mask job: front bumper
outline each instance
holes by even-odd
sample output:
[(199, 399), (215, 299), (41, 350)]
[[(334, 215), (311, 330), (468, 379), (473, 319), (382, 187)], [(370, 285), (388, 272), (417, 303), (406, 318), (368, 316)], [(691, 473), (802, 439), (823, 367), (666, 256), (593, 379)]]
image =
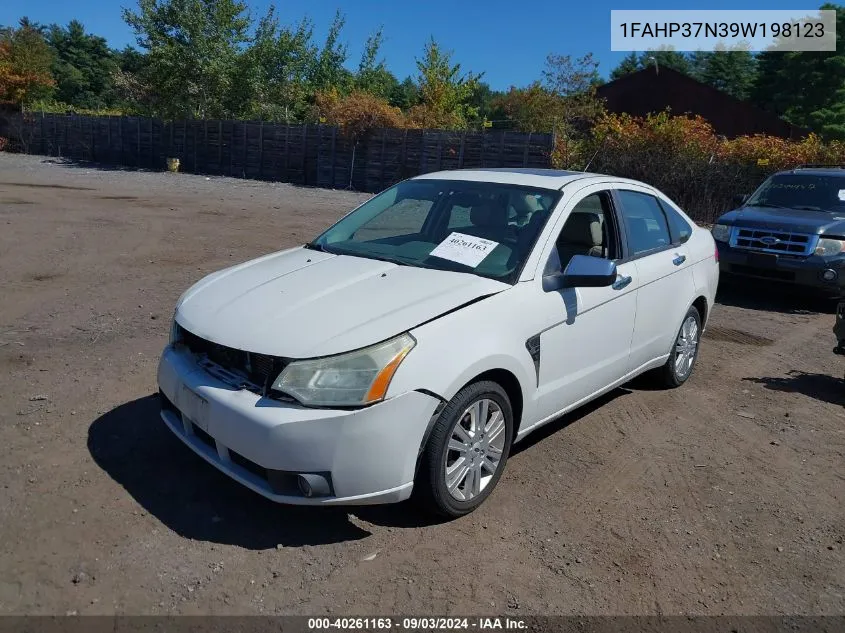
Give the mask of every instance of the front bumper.
[[(174, 434), (199, 455), (223, 472), (258, 493), (276, 502), (305, 505), (375, 504), (398, 502), (410, 497), (419, 452), (428, 424), (440, 402), (433, 397), (417, 392), (409, 392), (366, 408), (349, 410), (315, 409), (266, 398), (245, 390), (237, 390), (218, 380), (197, 365), (190, 353), (169, 346), (163, 351), (158, 370), (158, 383), (162, 398), (161, 417)], [(305, 497), (294, 483), (299, 473), (321, 473), (331, 482), (331, 493), (326, 496)]]
[[(735, 248), (724, 242), (717, 242), (721, 273), (739, 276), (771, 280), (833, 293), (841, 293), (845, 287), (845, 255), (825, 258), (814, 255), (807, 257), (798, 257), (765, 253), (758, 253), (748, 250)], [(823, 279), (823, 273), (828, 270), (834, 270), (837, 276), (832, 280)]]

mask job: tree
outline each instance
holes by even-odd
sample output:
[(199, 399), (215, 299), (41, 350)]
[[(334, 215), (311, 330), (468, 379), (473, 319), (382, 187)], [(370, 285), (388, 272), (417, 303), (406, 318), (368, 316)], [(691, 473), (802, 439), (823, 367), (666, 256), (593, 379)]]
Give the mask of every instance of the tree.
[(636, 52), (629, 52), (610, 73), (610, 79), (615, 80), (625, 75), (638, 71), (642, 69), (639, 62), (639, 58)]
[(317, 48), (312, 42), (313, 26), (309, 19), (303, 19), (296, 27), (281, 27), (275, 13), (275, 8), (271, 6), (266, 15), (259, 21), (252, 43), (238, 58), (236, 75), (230, 95), (228, 109), (237, 116), (267, 120), (299, 121), (303, 119), (308, 109), (308, 99), (311, 93), (308, 82), (317, 60)]
[(503, 117), (504, 113), (501, 109), (497, 107), (497, 99), (503, 96), (504, 92), (492, 90), (488, 83), (479, 81), (469, 101), (470, 106), (476, 109), (478, 118), (488, 120)]
[(478, 117), (478, 109), (469, 104), (482, 76), (470, 72), (463, 74), (459, 63), (452, 64), (450, 52), (443, 50), (432, 37), (425, 47), (422, 59), (417, 59), (416, 63), (419, 71), (418, 83), (420, 92), (421, 104), (411, 108), (409, 116), (413, 124), (423, 127), (450, 127), (465, 128), (469, 122)]
[(73, 106), (92, 109), (112, 107), (117, 100), (114, 84), (114, 74), (119, 69), (114, 53), (107, 47), (106, 39), (86, 33), (83, 24), (73, 19), (66, 28), (55, 24), (48, 29), (47, 40), (56, 54), (52, 69), (56, 84), (55, 98), (60, 102)]
[(348, 49), (346, 45), (340, 42), (340, 35), (345, 23), (345, 18), (338, 9), (331, 24), (324, 44), (317, 57), (311, 75), (311, 84), (315, 90), (328, 90), (332, 88), (337, 88), (344, 92), (349, 90), (351, 82), (351, 74), (344, 66), (348, 56)]
[(660, 68), (667, 67), (688, 75), (692, 75), (692, 66), (689, 58), (685, 53), (677, 51), (671, 48), (664, 47), (658, 49), (646, 51), (640, 55), (640, 67), (644, 68), (656, 65), (658, 73)]
[(122, 17), (134, 30), (138, 45), (147, 51), (149, 62), (143, 77), (150, 86), (155, 102), (154, 109), (160, 115), (166, 117), (182, 117), (221, 118), (230, 114), (224, 105), (228, 100), (242, 45), (247, 42), (250, 23), (245, 2), (238, 0), (138, 0), (138, 13), (124, 8)]
[(542, 73), (544, 86), (552, 93), (561, 96), (568, 96), (579, 95), (587, 93), (601, 82), (598, 72), (598, 62), (594, 60), (591, 52), (582, 57), (573, 59), (570, 55), (549, 54), (546, 59), (545, 68)]
[(723, 48), (712, 52), (696, 52), (691, 55), (690, 60), (692, 76), (702, 82), (738, 98), (744, 100), (748, 98), (755, 82), (757, 70), (757, 61), (750, 51), (742, 49), (727, 50)]
[(405, 78), (402, 82), (398, 84), (392, 89), (388, 99), (391, 105), (402, 109), (407, 110), (419, 103), (421, 98), (419, 88), (413, 78), (409, 76)]
[(751, 93), (752, 101), (797, 125), (809, 127), (830, 138), (841, 138), (840, 129), (845, 122), (841, 105), (842, 90), (845, 83), (845, 8), (826, 3), (821, 9), (836, 9), (836, 51), (819, 52), (771, 50), (761, 53), (758, 58), (758, 76)]
[(26, 18), (22, 18), (19, 28), (7, 28), (0, 30), (0, 102), (4, 101), (24, 106), (34, 101), (49, 98), (55, 83), (51, 73), (53, 53), (41, 34), (40, 29)]
[(383, 31), (381, 27), (367, 39), (355, 80), (356, 87), (359, 89), (384, 99), (388, 98), (396, 89), (399, 83), (395, 76), (386, 68), (384, 60), (379, 58), (380, 49), (383, 42)]

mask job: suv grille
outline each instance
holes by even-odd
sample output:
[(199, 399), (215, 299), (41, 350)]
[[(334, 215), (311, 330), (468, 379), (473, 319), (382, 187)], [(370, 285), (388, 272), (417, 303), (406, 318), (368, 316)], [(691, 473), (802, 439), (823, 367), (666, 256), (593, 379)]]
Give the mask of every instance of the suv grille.
[(738, 248), (763, 252), (801, 256), (809, 256), (815, 248), (817, 236), (813, 235), (772, 230), (735, 227), (732, 232), (731, 245)]
[(273, 356), (243, 351), (224, 346), (202, 338), (177, 325), (179, 342), (195, 356), (202, 367), (217, 378), (236, 388), (243, 388), (262, 395), (267, 395), (273, 382), (288, 363), (284, 359)]

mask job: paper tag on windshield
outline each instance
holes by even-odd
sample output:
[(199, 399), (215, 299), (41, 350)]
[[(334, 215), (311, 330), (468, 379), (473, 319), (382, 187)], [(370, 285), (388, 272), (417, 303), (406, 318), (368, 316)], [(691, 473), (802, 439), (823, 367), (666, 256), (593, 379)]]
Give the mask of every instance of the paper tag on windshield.
[(845, 190), (839, 190), (838, 193), (838, 197), (840, 201), (845, 201)]
[(442, 258), (475, 268), (483, 261), (488, 254), (498, 246), (498, 242), (457, 232), (453, 232), (431, 252), (430, 256)]

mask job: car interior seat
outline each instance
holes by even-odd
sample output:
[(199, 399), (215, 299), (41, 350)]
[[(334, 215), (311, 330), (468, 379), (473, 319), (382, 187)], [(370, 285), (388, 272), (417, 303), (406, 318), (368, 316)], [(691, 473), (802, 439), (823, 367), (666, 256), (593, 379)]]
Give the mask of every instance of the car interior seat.
[(562, 268), (564, 269), (574, 255), (584, 255), (602, 257), (604, 253), (603, 244), (603, 234), (601, 218), (599, 214), (588, 212), (573, 212), (568, 218), (558, 239), (557, 246)]

